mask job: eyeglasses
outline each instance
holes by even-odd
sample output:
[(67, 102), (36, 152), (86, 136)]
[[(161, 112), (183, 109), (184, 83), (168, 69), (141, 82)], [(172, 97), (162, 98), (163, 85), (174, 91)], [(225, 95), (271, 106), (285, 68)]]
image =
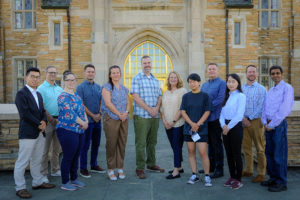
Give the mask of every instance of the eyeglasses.
[(38, 76), (30, 75), (30, 78), (33, 79), (40, 79), (40, 76)]
[(59, 73), (56, 72), (46, 72), (51, 75), (55, 75)]
[(69, 82), (67, 81), (73, 82), (77, 81), (75, 80), (77, 79), (68, 79), (64, 80), (66, 81)]
[(274, 75), (280, 75), (282, 73), (280, 72), (274, 72), (270, 74), (273, 76)]

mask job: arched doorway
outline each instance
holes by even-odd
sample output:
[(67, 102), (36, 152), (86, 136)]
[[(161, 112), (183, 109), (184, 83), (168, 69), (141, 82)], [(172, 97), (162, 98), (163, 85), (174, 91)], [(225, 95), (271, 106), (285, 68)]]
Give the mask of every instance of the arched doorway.
[(141, 64), (141, 58), (145, 55), (149, 55), (152, 59), (152, 74), (159, 80), (160, 86), (164, 91), (166, 88), (166, 82), (169, 72), (173, 71), (173, 65), (171, 60), (169, 56), (163, 48), (157, 44), (151, 41), (147, 40), (139, 44), (131, 50), (126, 59), (125, 59), (123, 71), (124, 75), (124, 84), (130, 91), (131, 82), (132, 78), (137, 74), (142, 71)]

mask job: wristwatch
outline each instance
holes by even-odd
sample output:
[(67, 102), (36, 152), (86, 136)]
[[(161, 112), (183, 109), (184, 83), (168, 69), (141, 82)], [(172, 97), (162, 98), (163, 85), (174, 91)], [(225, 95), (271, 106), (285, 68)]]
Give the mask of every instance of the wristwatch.
[(126, 110), (126, 113), (129, 114), (130, 112)]
[(173, 123), (176, 123), (175, 119), (174, 121), (173, 119)]

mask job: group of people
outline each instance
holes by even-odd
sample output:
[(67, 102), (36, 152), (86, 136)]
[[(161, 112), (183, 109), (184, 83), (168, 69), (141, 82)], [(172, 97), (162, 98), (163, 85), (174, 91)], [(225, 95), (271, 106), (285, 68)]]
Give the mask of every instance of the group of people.
[[(182, 166), (183, 159), (182, 152), (184, 140), (187, 145), (189, 162), (192, 174), (187, 183), (193, 184), (199, 181), (196, 162), (196, 148), (201, 158), (203, 169), (198, 172), (204, 174), (204, 186), (212, 186), (211, 178), (218, 178), (224, 176), (224, 164), (223, 143), (226, 151), (230, 177), (223, 185), (234, 189), (238, 189), (243, 186), (241, 176), (253, 176), (253, 168), (252, 141), (257, 149), (258, 175), (252, 180), (269, 187), (269, 191), (283, 191), (287, 189), (287, 124), (285, 119), (291, 111), (294, 99), (293, 88), (283, 81), (282, 68), (274, 65), (270, 69), (270, 75), (275, 84), (267, 93), (265, 88), (256, 81), (258, 71), (254, 65), (247, 66), (246, 71), (247, 83), (242, 86), (239, 76), (231, 73), (227, 78), (226, 82), (219, 77), (219, 69), (217, 63), (210, 63), (207, 67), (207, 74), (210, 79), (201, 86), (201, 77), (194, 72), (187, 77), (190, 93), (183, 86), (183, 82), (179, 74), (175, 71), (170, 73), (167, 80), (167, 89), (163, 94), (157, 79), (151, 74), (152, 60), (148, 55), (141, 58), (142, 71), (132, 78), (130, 91), (120, 83), (121, 75), (121, 67), (114, 65), (109, 68), (108, 82), (101, 87), (94, 80), (96, 74), (94, 65), (89, 64), (84, 67), (84, 81), (76, 87), (76, 75), (69, 71), (63, 73), (63, 89), (56, 84), (57, 68), (49, 65), (46, 69), (46, 80), (39, 87), (40, 73), (39, 68), (29, 68), (26, 73), (26, 86), (18, 91), (15, 102), (20, 116), (19, 139), (19, 154), (15, 165), (14, 176), (16, 187), (16, 195), (22, 198), (30, 198), (31, 194), (26, 189), (24, 174), (26, 167), (30, 161), (30, 169), (33, 180), (32, 189), (48, 189), (56, 187), (48, 181), (48, 163), (50, 154), (51, 176), (61, 176), (62, 182), (60, 189), (72, 191), (87, 185), (78, 179), (78, 165), (80, 159), (80, 168), (79, 173), (82, 177), (91, 178), (90, 172), (101, 173), (107, 173), (109, 179), (113, 181), (126, 178), (124, 167), (125, 150), (128, 133), (128, 121), (131, 104), (129, 98), (129, 92), (133, 99), (133, 117), (135, 137), (136, 159), (136, 174), (138, 178), (143, 179), (147, 177), (145, 170), (156, 172), (166, 171), (157, 165), (155, 149), (160, 116), (166, 131), (173, 153), (174, 167), (166, 178), (171, 179), (180, 178), (184, 170)], [(106, 139), (106, 152), (107, 170), (99, 166), (97, 160), (101, 137), (101, 118)], [(242, 149), (244, 153), (246, 165), (243, 172)], [(88, 169), (88, 152), (90, 148), (90, 169)], [(265, 182), (266, 166), (270, 178)], [(59, 166), (59, 154), (64, 153)]]

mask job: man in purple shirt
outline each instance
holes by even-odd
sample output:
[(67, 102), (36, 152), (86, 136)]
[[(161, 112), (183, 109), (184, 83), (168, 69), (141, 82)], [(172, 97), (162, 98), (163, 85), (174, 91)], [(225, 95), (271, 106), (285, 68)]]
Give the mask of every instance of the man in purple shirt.
[(263, 108), (262, 116), (261, 121), (265, 128), (266, 148), (265, 152), (267, 160), (267, 172), (270, 177), (268, 181), (261, 182), (261, 186), (267, 186), (269, 191), (274, 192), (278, 192), (287, 190), (287, 159), (288, 155), (287, 132), (287, 123), (285, 118), (289, 115), (292, 110), (292, 107), (294, 103), (294, 91), (293, 87), (289, 84), (284, 82), (282, 68), (279, 66), (272, 66), (269, 71), (271, 79), (275, 82), (275, 86), (269, 89), (267, 93)]

